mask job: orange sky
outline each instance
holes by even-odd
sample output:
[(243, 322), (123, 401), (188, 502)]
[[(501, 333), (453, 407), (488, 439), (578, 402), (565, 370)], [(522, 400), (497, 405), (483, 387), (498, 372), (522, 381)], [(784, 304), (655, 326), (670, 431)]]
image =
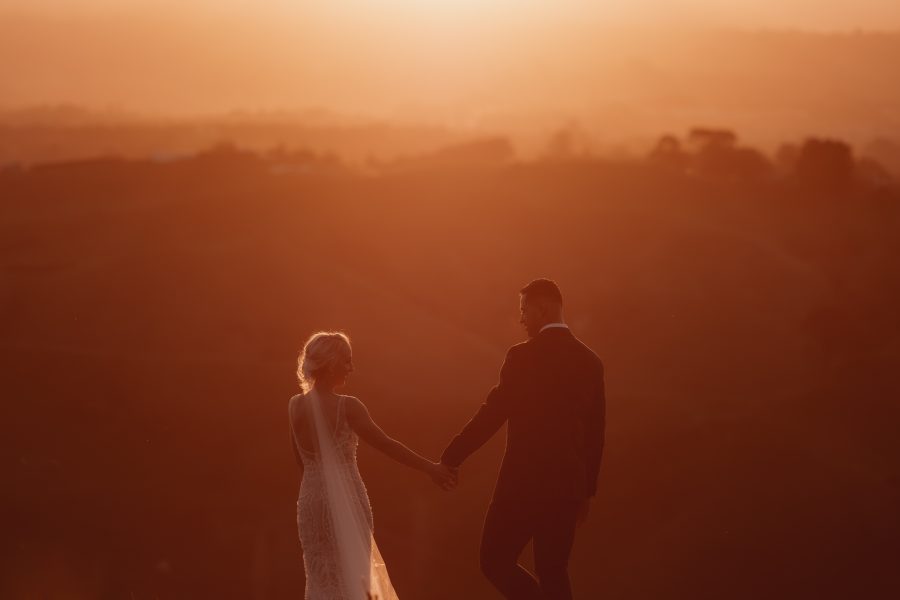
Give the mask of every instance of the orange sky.
[[(745, 33), (766, 28), (851, 31), (855, 28), (900, 29), (900, 1), (862, 0), (823, 3), (810, 0), (623, 0), (612, 2), (565, 0), (289, 0), (194, 0), (187, 9), (177, 0), (2, 0), (0, 15), (0, 107), (61, 103), (165, 113), (199, 113), (244, 109), (290, 109), (323, 107), (347, 114), (441, 121), (456, 126), (495, 124), (514, 127), (519, 119), (555, 124), (570, 119), (619, 125), (631, 123), (637, 133), (699, 121), (719, 121), (756, 128), (784, 122), (806, 127), (810, 109), (817, 112), (809, 127), (829, 127), (828, 123), (850, 123), (854, 110), (871, 121), (871, 129), (893, 127), (899, 117), (888, 105), (900, 98), (891, 65), (900, 64), (900, 49), (894, 42), (859, 40), (848, 34), (827, 41), (801, 36), (767, 39)], [(710, 34), (710, 30), (744, 30), (743, 34)]]
[(0, 8), (10, 10), (24, 9), (30, 12), (61, 13), (121, 13), (133, 10), (151, 10), (157, 13), (182, 14), (189, 10), (199, 14), (241, 13), (281, 19), (301, 18), (322, 22), (334, 17), (345, 18), (351, 13), (369, 22), (383, 18), (411, 18), (432, 15), (444, 20), (450, 15), (466, 15), (480, 21), (532, 13), (542, 19), (553, 18), (594, 19), (617, 22), (648, 23), (682, 21), (691, 23), (720, 24), (754, 27), (822, 28), (835, 30), (864, 29), (900, 29), (900, 3), (893, 0), (727, 0), (338, 0), (331, 2), (315, 0), (193, 0), (188, 3), (177, 0), (4, 0)]

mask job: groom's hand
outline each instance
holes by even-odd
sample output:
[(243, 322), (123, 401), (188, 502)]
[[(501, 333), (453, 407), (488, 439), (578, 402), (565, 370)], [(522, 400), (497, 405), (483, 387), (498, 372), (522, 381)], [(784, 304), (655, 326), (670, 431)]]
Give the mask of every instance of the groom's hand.
[(448, 470), (452, 474), (453, 478), (453, 486), (454, 488), (458, 485), (459, 481), (458, 482), (459, 474), (459, 466), (453, 467), (455, 466), (446, 465), (445, 463), (441, 463), (444, 468)]
[(432, 467), (429, 473), (434, 483), (446, 491), (448, 491), (456, 487), (458, 482), (457, 471), (458, 470), (441, 463), (433, 463)]

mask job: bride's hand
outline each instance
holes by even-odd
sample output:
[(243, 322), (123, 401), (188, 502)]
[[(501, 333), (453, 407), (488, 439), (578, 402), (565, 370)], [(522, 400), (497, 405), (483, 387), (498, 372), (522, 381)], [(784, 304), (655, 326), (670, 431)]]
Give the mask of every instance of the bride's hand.
[(457, 470), (449, 467), (440, 463), (431, 463), (427, 471), (433, 482), (443, 489), (448, 490), (455, 488), (458, 482)]

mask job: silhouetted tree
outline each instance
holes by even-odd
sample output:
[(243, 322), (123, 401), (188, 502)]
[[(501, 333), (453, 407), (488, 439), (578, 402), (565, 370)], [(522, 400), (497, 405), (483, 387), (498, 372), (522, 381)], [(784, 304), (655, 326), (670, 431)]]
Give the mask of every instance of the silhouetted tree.
[(544, 160), (559, 162), (586, 158), (590, 153), (590, 143), (587, 135), (581, 128), (573, 124), (565, 127), (553, 133), (548, 140), (543, 156)]
[(264, 158), (267, 162), (269, 172), (275, 174), (307, 174), (315, 172), (322, 173), (326, 172), (335, 173), (345, 168), (340, 158), (333, 154), (320, 154), (311, 150), (302, 148), (298, 149), (288, 149), (283, 145), (279, 145), (265, 153)]
[(369, 165), (378, 168), (383, 172), (421, 169), (467, 168), (496, 167), (510, 163), (516, 157), (512, 143), (506, 137), (493, 137), (460, 143), (442, 148), (433, 153), (414, 157), (405, 157), (386, 163), (375, 161)]
[(752, 148), (746, 147), (740, 147), (735, 149), (727, 157), (725, 164), (725, 172), (731, 176), (744, 181), (761, 179), (772, 173), (772, 168), (771, 164), (762, 153)]
[(222, 141), (208, 149), (198, 153), (188, 161), (203, 172), (216, 172), (226, 171), (230, 173), (246, 173), (260, 171), (264, 166), (261, 158), (253, 152), (239, 147), (231, 141)]
[(437, 161), (445, 164), (468, 165), (495, 165), (507, 163), (514, 157), (514, 150), (510, 141), (504, 137), (495, 137), (468, 142), (446, 147), (436, 152), (432, 157)]
[(690, 144), (695, 147), (700, 151), (710, 148), (732, 148), (736, 143), (737, 139), (737, 135), (730, 130), (699, 127), (695, 127), (689, 133), (688, 139)]
[(853, 182), (854, 170), (854, 162), (851, 147), (844, 142), (837, 140), (810, 138), (805, 141), (797, 159), (795, 172), (799, 180), (812, 188), (822, 191), (839, 191), (848, 189)]
[(777, 174), (782, 177), (788, 177), (793, 175), (796, 171), (796, 167), (800, 152), (800, 146), (794, 143), (785, 143), (780, 145), (776, 152), (774, 160)]
[(667, 134), (661, 137), (654, 148), (648, 156), (650, 163), (665, 169), (677, 172), (684, 172), (690, 164), (690, 157), (683, 149), (680, 141), (675, 135)]
[(855, 164), (855, 177), (858, 182), (870, 186), (880, 187), (889, 185), (893, 183), (893, 179), (889, 171), (879, 162), (871, 158), (862, 158)]
[(863, 153), (864, 156), (875, 160), (889, 171), (895, 178), (900, 177), (900, 142), (886, 138), (877, 138), (865, 146)]
[(695, 128), (690, 131), (688, 139), (690, 146), (694, 149), (692, 170), (699, 175), (712, 178), (745, 181), (762, 178), (771, 171), (771, 164), (760, 152), (751, 148), (737, 146), (737, 135), (728, 129)]

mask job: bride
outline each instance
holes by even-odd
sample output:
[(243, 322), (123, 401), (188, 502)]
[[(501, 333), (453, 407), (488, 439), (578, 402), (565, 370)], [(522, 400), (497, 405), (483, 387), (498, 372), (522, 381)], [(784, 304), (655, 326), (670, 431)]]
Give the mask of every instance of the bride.
[(344, 384), (353, 369), (350, 339), (341, 332), (319, 332), (308, 339), (298, 360), (297, 376), (303, 393), (290, 398), (288, 407), (293, 451), (302, 476), (297, 507), (297, 519), (306, 575), (306, 600), (353, 600), (371, 598), (390, 600), (397, 598), (373, 536), (373, 516), (366, 489), (357, 467), (356, 452), (359, 438), (402, 464), (423, 472), (445, 490), (456, 485), (456, 473), (441, 464), (431, 462), (385, 434), (372, 419), (365, 405), (357, 398), (337, 394), (335, 390)]

